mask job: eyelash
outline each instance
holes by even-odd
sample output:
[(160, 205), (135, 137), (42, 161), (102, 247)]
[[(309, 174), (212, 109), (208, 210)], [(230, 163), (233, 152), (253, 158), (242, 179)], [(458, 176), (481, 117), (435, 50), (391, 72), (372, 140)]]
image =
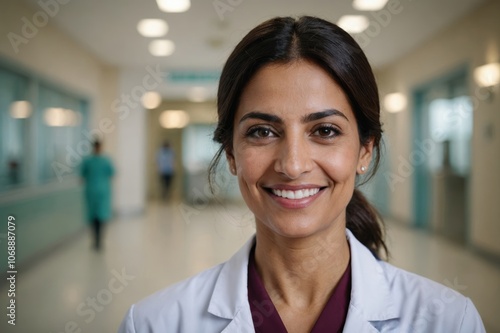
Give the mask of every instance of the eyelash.
[(263, 126), (256, 126), (249, 128), (245, 135), (245, 137), (258, 138), (256, 139), (266, 138), (270, 136), (258, 136), (257, 133), (262, 130), (266, 130), (270, 132), (269, 133), (275, 134), (269, 127)]
[(324, 130), (326, 129), (330, 131), (331, 131), (332, 135), (325, 136), (317, 135), (323, 138), (329, 139), (334, 138), (341, 134), (341, 131), (336, 127), (332, 125), (327, 124), (323, 124), (321, 125), (313, 131), (313, 134), (319, 132), (320, 130)]
[[(323, 124), (315, 128), (312, 133), (318, 133), (317, 136), (324, 139), (332, 139), (342, 134), (340, 130), (336, 127), (332, 125), (327, 124)], [(260, 139), (269, 138), (271, 134), (276, 135), (276, 133), (270, 128), (266, 126), (253, 126), (246, 132), (245, 137)], [(331, 131), (331, 135), (323, 136), (319, 135), (319, 131), (326, 130), (324, 129)], [(266, 136), (261, 136), (257, 135), (259, 131), (263, 131), (261, 130), (265, 130), (270, 133)]]

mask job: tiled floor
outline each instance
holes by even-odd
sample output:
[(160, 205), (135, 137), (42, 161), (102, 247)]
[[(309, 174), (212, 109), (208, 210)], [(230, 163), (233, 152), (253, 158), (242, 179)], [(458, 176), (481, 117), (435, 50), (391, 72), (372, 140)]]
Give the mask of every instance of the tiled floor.
[[(77, 332), (76, 327), (83, 332), (100, 333), (115, 332), (128, 307), (133, 303), (155, 291), (229, 258), (250, 236), (254, 231), (251, 214), (244, 208), (232, 205), (212, 207), (192, 207), (181, 204), (163, 206), (152, 204), (144, 217), (116, 221), (107, 228), (104, 252), (98, 254), (91, 250), (89, 236), (83, 235), (26, 270), (19, 272), (17, 284), (17, 326), (6, 325), (5, 313), (0, 323), (0, 332), (39, 333)], [(388, 224), (388, 240), (392, 257), (391, 261), (397, 265), (453, 287), (471, 298), (481, 314), (489, 332), (500, 332), (500, 267), (492, 265), (461, 248), (435, 237), (394, 224)], [(4, 283), (0, 289), (1, 308), (5, 309), (6, 289)]]

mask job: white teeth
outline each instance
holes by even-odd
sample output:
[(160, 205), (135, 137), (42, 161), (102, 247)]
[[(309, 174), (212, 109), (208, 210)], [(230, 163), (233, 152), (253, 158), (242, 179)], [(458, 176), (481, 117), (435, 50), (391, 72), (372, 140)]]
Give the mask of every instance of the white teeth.
[(299, 190), (295, 191), (285, 190), (280, 190), (272, 189), (273, 194), (277, 196), (289, 199), (300, 199), (312, 196), (318, 193), (320, 189), (318, 188), (310, 188), (312, 189)]

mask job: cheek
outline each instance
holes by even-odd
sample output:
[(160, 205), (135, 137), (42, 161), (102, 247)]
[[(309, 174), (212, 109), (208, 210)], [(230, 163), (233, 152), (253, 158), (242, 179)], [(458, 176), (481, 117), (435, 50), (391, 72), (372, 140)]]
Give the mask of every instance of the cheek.
[(333, 180), (339, 182), (343, 182), (355, 177), (358, 159), (358, 154), (356, 149), (349, 149), (343, 148), (334, 151), (329, 154), (324, 154), (322, 158), (322, 164), (323, 168), (329, 175)]
[(245, 147), (244, 145), (240, 145), (235, 147), (235, 162), (238, 178), (242, 179), (245, 182), (249, 182), (256, 181), (262, 174), (261, 170), (263, 170), (266, 164), (264, 155), (256, 149), (251, 147)]

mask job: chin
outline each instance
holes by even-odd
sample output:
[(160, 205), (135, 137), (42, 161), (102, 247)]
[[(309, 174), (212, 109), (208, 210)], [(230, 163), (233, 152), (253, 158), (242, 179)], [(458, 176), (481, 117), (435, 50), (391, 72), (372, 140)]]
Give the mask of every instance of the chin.
[(322, 232), (328, 228), (328, 226), (322, 225), (317, 221), (312, 221), (311, 216), (307, 216), (299, 218), (286, 218), (274, 219), (272, 220), (268, 219), (267, 223), (259, 222), (256, 223), (263, 223), (265, 229), (269, 229), (273, 233), (282, 237), (298, 239), (296, 238), (304, 238), (312, 236)]

